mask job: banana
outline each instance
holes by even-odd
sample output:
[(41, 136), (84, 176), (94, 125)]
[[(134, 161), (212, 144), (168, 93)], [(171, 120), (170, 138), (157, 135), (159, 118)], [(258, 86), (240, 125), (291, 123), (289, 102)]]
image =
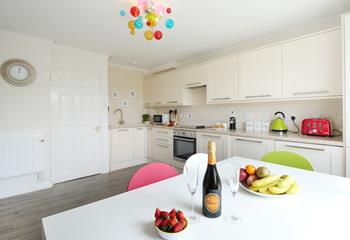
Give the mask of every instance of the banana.
[(268, 188), (268, 192), (269, 191), (274, 194), (279, 194), (277, 195), (282, 194), (283, 194), (287, 192), (290, 188), (290, 186), (284, 187), (282, 188), (275, 186)]
[(281, 175), (271, 175), (271, 176), (257, 180), (252, 183), (252, 187), (255, 188), (259, 188), (269, 184), (279, 179), (280, 179)]
[(270, 195), (272, 194), (268, 189), (264, 188), (260, 189), (259, 188), (259, 193)]
[(295, 181), (294, 178), (288, 175), (284, 175), (281, 177), (282, 179), (277, 185), (277, 187), (282, 188), (288, 188), (286, 187), (290, 188)]
[(275, 186), (279, 183), (280, 180), (277, 180), (273, 182), (262, 187), (256, 189), (258, 189), (257, 191), (261, 193), (265, 193), (268, 189), (269, 188)]
[(287, 192), (287, 194), (294, 194), (298, 193), (299, 189), (297, 182), (294, 182), (290, 188)]

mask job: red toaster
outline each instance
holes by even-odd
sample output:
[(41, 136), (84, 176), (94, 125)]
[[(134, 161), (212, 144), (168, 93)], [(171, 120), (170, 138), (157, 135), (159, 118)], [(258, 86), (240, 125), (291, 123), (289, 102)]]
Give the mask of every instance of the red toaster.
[(327, 119), (316, 118), (313, 118), (309, 119), (304, 119), (302, 122), (301, 129), (301, 133), (305, 135), (320, 136), (332, 136), (331, 125), (330, 121)]

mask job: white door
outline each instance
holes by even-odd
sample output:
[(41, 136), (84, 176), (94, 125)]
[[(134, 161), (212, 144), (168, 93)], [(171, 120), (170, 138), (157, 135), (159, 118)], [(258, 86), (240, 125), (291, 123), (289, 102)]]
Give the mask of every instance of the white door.
[(208, 153), (208, 142), (213, 140), (216, 144), (216, 155), (217, 161), (225, 160), (228, 156), (228, 136), (224, 135), (218, 135), (210, 134), (202, 133), (204, 134), (197, 135), (197, 152), (200, 153)]
[(262, 139), (249, 138), (243, 137), (232, 137), (230, 138), (231, 148), (231, 156), (238, 156), (251, 159), (260, 160), (266, 153), (274, 151), (274, 140)]
[(239, 56), (239, 100), (254, 100), (263, 99), (280, 98), (282, 94), (282, 47), (279, 45), (271, 47), (265, 48), (253, 51), (240, 55)]
[(212, 62), (208, 64), (208, 84), (207, 89), (208, 103), (213, 103), (230, 102), (234, 101), (238, 99), (238, 84), (237, 57), (231, 57)]
[(55, 183), (82, 177), (99, 173), (101, 172), (101, 152), (100, 119), (100, 80), (99, 76), (65, 71), (52, 71), (51, 92), (52, 116), (52, 176)]
[(332, 31), (290, 42), (283, 45), (283, 89), (285, 98), (298, 98), (324, 96), (342, 95), (342, 50), (341, 31), (339, 30)]

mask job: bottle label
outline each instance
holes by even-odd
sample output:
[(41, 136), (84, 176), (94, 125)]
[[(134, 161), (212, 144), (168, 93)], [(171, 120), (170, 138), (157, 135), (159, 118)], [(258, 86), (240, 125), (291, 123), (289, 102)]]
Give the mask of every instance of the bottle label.
[(210, 193), (205, 196), (205, 201), (204, 199), (206, 209), (211, 213), (215, 214), (216, 213), (219, 211), (220, 207), (220, 199), (219, 195), (218, 195), (214, 193)]

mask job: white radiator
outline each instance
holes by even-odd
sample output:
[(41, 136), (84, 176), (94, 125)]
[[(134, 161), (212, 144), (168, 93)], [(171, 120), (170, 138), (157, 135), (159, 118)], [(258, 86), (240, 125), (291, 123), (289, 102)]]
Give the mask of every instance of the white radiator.
[(22, 176), (32, 174), (44, 172), (44, 168), (43, 164), (45, 155), (45, 141), (44, 137), (39, 135), (21, 136), (14, 136), (0, 136), (0, 179)]

